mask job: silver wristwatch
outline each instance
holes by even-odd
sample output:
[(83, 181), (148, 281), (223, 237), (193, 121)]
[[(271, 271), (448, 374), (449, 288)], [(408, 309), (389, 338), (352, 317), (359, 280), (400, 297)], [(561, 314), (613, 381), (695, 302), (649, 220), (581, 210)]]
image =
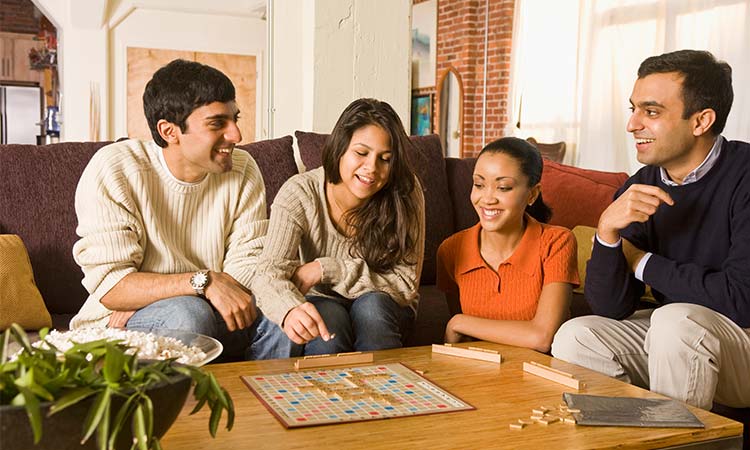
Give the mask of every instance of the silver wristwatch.
[(209, 270), (201, 270), (196, 272), (192, 275), (190, 279), (190, 283), (191, 287), (195, 290), (196, 295), (200, 296), (204, 296), (206, 287), (210, 281), (209, 276)]

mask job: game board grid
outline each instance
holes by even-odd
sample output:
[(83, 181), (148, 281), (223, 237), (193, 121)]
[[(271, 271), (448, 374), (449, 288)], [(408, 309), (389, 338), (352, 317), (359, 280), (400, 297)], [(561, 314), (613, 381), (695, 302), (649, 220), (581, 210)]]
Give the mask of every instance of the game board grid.
[[(475, 409), (475, 408), (445, 391), (402, 364), (395, 363), (358, 367), (317, 369), (276, 374), (245, 376), (240, 377), (261, 402), (282, 425), (289, 428), (422, 415)], [(359, 388), (354, 379), (360, 379), (365, 389)], [(319, 391), (315, 386), (323, 386), (328, 393)]]

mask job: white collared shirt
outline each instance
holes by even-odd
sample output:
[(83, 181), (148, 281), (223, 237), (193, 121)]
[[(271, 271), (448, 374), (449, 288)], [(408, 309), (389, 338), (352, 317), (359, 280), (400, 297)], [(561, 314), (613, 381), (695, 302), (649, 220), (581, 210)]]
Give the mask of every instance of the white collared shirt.
[[(716, 139), (709, 153), (700, 165), (686, 175), (683, 180), (682, 185), (693, 183), (699, 180), (708, 173), (715, 164), (720, 154), (722, 145), (724, 139), (720, 134)], [(660, 167), (661, 182), (669, 186), (676, 186), (680, 185), (670, 179), (666, 170), (662, 167)]]

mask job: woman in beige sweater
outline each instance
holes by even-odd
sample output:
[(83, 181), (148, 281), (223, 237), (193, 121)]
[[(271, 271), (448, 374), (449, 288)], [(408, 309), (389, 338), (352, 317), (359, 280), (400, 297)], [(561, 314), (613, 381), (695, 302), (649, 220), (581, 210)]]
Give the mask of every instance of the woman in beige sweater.
[(417, 291), (424, 251), (424, 199), (420, 185), (409, 164), (406, 148), (411, 145), (398, 116), (388, 103), (372, 99), (359, 99), (350, 104), (341, 115), (323, 149), (323, 167), (294, 176), (286, 182), (277, 195), (272, 206), (268, 233), (252, 287), (259, 305), (270, 319), (280, 325), (293, 342), (304, 345), (304, 354), (318, 354), (400, 347), (414, 321), (418, 298)]

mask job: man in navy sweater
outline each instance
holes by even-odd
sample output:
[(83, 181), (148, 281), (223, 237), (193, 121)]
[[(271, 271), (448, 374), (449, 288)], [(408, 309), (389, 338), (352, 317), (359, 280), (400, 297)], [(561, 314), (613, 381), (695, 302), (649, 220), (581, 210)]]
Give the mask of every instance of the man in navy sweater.
[[(627, 181), (601, 216), (586, 278), (585, 295), (595, 315), (576, 318), (565, 323), (556, 335), (551, 349), (554, 356), (708, 410), (714, 401), (733, 407), (750, 407), (750, 383), (745, 379), (750, 373), (750, 143), (726, 140), (721, 136), (733, 99), (730, 66), (704, 51), (683, 50), (648, 58), (641, 64), (630, 100), (632, 113), (626, 129), (634, 135), (638, 160), (646, 165)], [(650, 286), (660, 306), (655, 309), (635, 310), (644, 289), (644, 283)]]

